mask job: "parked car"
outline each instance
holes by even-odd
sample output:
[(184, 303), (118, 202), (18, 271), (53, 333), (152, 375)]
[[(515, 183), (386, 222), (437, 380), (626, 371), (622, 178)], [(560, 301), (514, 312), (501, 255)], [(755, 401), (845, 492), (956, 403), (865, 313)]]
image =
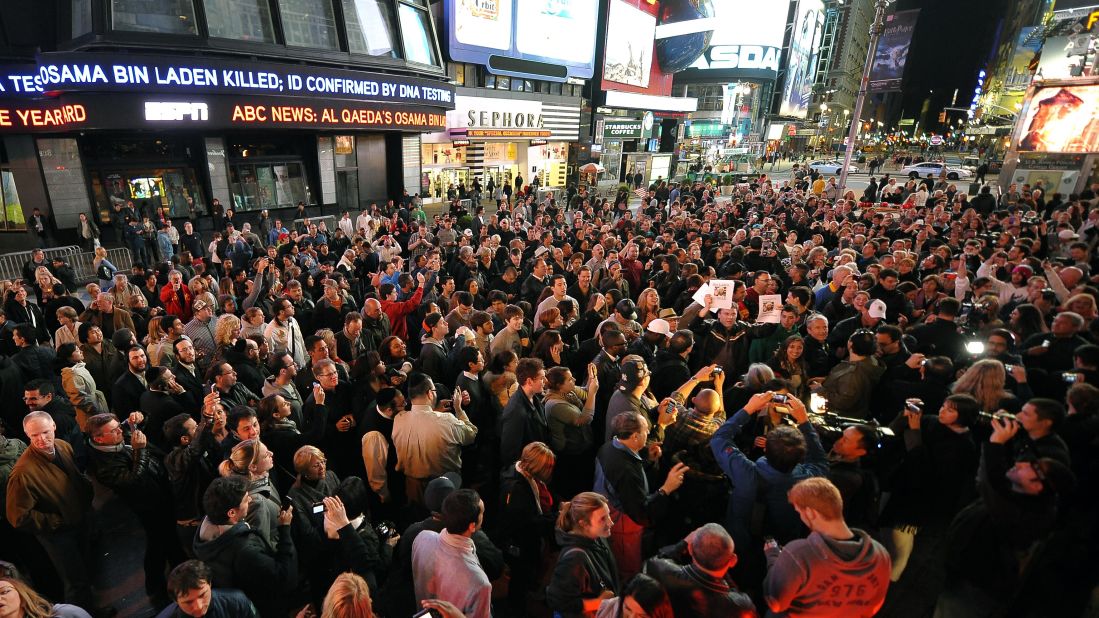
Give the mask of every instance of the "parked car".
[(973, 176), (972, 172), (961, 167), (952, 167), (942, 162), (922, 162), (905, 167), (901, 169), (901, 173), (905, 174), (912, 178), (920, 177), (925, 179), (929, 174), (934, 178), (938, 178), (942, 175), (945, 167), (945, 172), (946, 178), (950, 180), (967, 179)]
[[(817, 160), (806, 164), (810, 169), (815, 170), (821, 174), (838, 174), (843, 166), (843, 162), (832, 160)], [(852, 165), (848, 167), (848, 173), (857, 173), (861, 171), (857, 166)]]

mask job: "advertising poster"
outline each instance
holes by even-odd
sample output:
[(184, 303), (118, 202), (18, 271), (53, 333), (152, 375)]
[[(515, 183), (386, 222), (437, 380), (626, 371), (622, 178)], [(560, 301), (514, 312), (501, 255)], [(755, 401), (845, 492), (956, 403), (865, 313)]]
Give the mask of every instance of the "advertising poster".
[(874, 92), (900, 90), (909, 49), (920, 10), (897, 11), (887, 16), (883, 31), (877, 45), (869, 78), (869, 91)]
[(1041, 48), (1041, 57), (1034, 79), (1045, 80), (1067, 79), (1081, 75), (1084, 62), (1089, 58), (1093, 58), (1094, 44), (1091, 37), (1086, 34), (1081, 35), (1049, 37)]
[(511, 46), (512, 24), (512, 0), (456, 0), (455, 15), (455, 37), (459, 42), (503, 50), (508, 50)]
[(759, 300), (759, 312), (756, 323), (780, 323), (781, 311), (783, 305), (781, 295), (776, 294), (774, 295), (760, 295)]
[(812, 88), (816, 73), (815, 52), (819, 47), (823, 26), (824, 6), (822, 0), (800, 0), (796, 20), (791, 38), (783, 94), (780, 105), (780, 115), (805, 119), (812, 96)]
[(1067, 153), (1090, 153), (1099, 152), (1099, 85), (1080, 86), (1056, 86), (1039, 89), (1027, 106), (1022, 124), (1023, 128), (1018, 147), (1019, 151)]
[(762, 2), (755, 0), (712, 0), (711, 5), (714, 17), (722, 26), (713, 32), (709, 47), (684, 73), (697, 77), (699, 72), (722, 71), (721, 75), (734, 79), (775, 79), (779, 72), (781, 56), (789, 9), (789, 2), (774, 0)]
[(594, 55), (596, 35), (598, 0), (523, 0), (516, 3), (517, 13), (515, 32), (515, 47), (521, 53), (543, 58), (556, 58), (577, 63), (590, 63)]
[(532, 79), (547, 79), (560, 82), (568, 77), (588, 79), (594, 74), (595, 44), (600, 5), (599, 0), (443, 0), (449, 56), (454, 61), (488, 65), (494, 56), (559, 65), (565, 69), (565, 73), (550, 75), (537, 71), (529, 73), (521, 66), (506, 69), (498, 67), (493, 71), (498, 75)]
[(644, 88), (648, 86), (654, 43), (656, 17), (627, 4), (620, 0), (611, 3), (609, 21), (614, 26), (608, 29), (606, 44), (604, 71), (604, 80)]

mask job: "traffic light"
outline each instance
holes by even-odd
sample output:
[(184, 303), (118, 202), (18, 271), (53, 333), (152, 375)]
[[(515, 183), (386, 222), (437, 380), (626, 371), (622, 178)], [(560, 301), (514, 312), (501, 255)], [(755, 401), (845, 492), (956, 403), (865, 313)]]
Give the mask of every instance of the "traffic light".
[(945, 123), (947, 120), (947, 113), (946, 111), (942, 111), (939, 115), (938, 119), (940, 123)]

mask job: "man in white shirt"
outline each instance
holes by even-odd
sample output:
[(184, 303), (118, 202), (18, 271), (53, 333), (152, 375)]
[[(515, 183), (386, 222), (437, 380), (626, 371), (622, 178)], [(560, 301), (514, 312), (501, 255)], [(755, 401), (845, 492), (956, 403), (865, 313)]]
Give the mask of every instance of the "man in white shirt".
[(412, 569), (417, 603), (427, 599), (440, 599), (452, 603), (468, 618), (491, 618), (491, 583), (478, 561), (472, 537), (480, 528), (483, 520), (484, 504), (476, 492), (468, 488), (452, 492), (443, 502), (441, 518), (445, 529), (439, 533), (425, 529), (416, 536), (412, 550)]
[[(460, 389), (455, 389), (455, 396), (452, 400), (444, 401), (440, 411), (436, 411), (436, 386), (429, 377), (422, 376), (409, 382), (409, 397), (412, 404), (410, 410), (401, 412), (394, 418), (393, 431), (393, 442), (397, 452), (397, 469), (405, 474), (407, 497), (410, 502), (423, 504), (423, 491), (430, 480), (448, 472), (461, 473), (461, 449), (474, 443), (478, 430), (462, 409), (462, 397)], [(453, 415), (445, 408), (453, 406)]]
[(566, 293), (568, 285), (566, 279), (563, 274), (555, 273), (550, 279), (552, 295), (544, 299), (537, 307), (535, 314), (534, 323), (537, 324), (541, 314), (551, 308), (557, 307), (559, 303), (565, 300), (571, 300), (575, 306), (579, 307), (578, 302)]
[(294, 306), (289, 299), (283, 298), (274, 304), (275, 315), (267, 327), (264, 334), (271, 347), (271, 355), (289, 354), (298, 367), (304, 367), (306, 362), (306, 354), (302, 331), (294, 317), (295, 311)]

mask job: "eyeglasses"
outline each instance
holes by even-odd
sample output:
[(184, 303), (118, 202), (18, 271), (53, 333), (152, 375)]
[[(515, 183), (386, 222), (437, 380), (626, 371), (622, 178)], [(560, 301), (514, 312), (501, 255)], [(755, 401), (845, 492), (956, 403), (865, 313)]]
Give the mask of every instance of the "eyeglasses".
[(317, 373), (316, 372), (315, 377), (321, 378), (322, 377), (326, 377), (337, 376), (339, 372), (327, 372), (325, 373)]

